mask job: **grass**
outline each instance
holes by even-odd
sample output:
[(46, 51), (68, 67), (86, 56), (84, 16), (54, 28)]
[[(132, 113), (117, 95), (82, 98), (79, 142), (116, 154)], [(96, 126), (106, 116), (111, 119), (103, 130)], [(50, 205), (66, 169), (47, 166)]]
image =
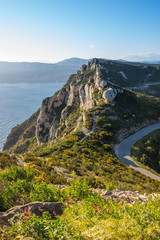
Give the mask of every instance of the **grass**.
[(84, 240), (93, 239), (109, 239), (126, 240), (130, 239), (137, 240), (142, 240), (146, 239), (151, 240), (155, 240), (160, 238), (160, 199), (155, 199), (155, 201), (150, 200), (146, 203), (142, 204), (138, 201), (134, 205), (130, 205), (124, 202), (107, 201), (101, 198), (99, 195), (91, 193), (85, 181), (81, 182), (76, 182), (67, 189), (60, 191), (58, 196), (64, 204), (65, 210), (61, 216), (55, 216), (53, 220), (50, 215), (42, 210), (43, 214), (37, 218), (35, 215), (31, 215), (26, 209), (28, 218), (24, 217), (24, 213), (20, 213), (18, 222), (11, 222), (11, 226), (1, 229), (1, 234), (5, 240), (13, 239), (20, 239), (17, 237), (31, 237), (34, 239), (48, 239), (46, 240), (67, 239), (80, 239)]

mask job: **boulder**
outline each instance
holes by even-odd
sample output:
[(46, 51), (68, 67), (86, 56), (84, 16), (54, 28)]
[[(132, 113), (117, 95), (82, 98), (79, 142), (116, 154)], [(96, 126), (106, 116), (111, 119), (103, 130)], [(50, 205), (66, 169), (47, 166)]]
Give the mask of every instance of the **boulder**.
[(107, 90), (103, 92), (103, 98), (108, 101), (111, 102), (113, 101), (117, 94), (117, 90), (112, 88), (108, 88)]
[(5, 212), (0, 212), (0, 220), (1, 220), (7, 224), (8, 222), (9, 224), (8, 220), (13, 219), (13, 220), (17, 219), (17, 214), (28, 210), (32, 213), (36, 214), (38, 216), (42, 215), (43, 212), (46, 211), (50, 213), (53, 218), (54, 216), (53, 212), (57, 213), (56, 214), (56, 215), (60, 215), (63, 213), (64, 207), (62, 203), (56, 202), (32, 202), (34, 203), (30, 203), (23, 205), (16, 206), (10, 209)]

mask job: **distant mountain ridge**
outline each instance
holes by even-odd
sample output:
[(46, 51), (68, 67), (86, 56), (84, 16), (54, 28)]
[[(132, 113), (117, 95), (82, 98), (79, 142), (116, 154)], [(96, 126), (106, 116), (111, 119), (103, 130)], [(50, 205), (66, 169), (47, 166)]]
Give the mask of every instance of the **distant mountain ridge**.
[[(0, 62), (0, 83), (43, 83), (66, 82), (70, 75), (76, 73), (79, 68), (84, 64), (87, 64), (90, 59), (74, 58), (69, 58), (71, 59), (66, 59), (57, 63), (52, 64), (52, 63), (27, 62)], [(139, 66), (147, 65), (147, 67), (151, 69), (154, 65), (160, 64), (160, 62), (159, 61), (147, 62), (130, 62), (122, 59), (116, 60), (103, 59), (111, 62), (119, 64), (122, 64), (123, 67), (128, 68), (127, 65), (134, 66), (140, 67)], [(115, 67), (115, 71), (117, 71), (117, 67), (113, 64), (112, 72), (114, 67)]]
[(0, 62), (0, 83), (38, 83), (65, 82), (71, 74), (76, 73), (77, 69), (83, 64), (87, 64), (88, 60), (86, 59), (75, 58), (71, 58), (54, 64), (48, 63), (44, 63), (32, 62), (34, 63), (26, 62)]

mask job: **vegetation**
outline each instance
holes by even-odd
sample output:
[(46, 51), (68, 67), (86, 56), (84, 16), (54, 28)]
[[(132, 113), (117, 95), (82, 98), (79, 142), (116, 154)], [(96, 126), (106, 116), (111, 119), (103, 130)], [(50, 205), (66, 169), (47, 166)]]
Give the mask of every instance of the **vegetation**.
[[(102, 70), (104, 80), (108, 78), (111, 79), (111, 82), (117, 85), (124, 87), (128, 87), (133, 86), (131, 87), (137, 86), (141, 86), (145, 84), (147, 82), (145, 81), (152, 82), (159, 82), (160, 73), (158, 65), (148, 65), (150, 64), (144, 66), (144, 64), (127, 62), (121, 63), (123, 62), (111, 61), (106, 61), (104, 64), (104, 70)], [(124, 78), (121, 73), (125, 73), (125, 76), (128, 78), (126, 79)], [(152, 74), (147, 77), (148, 73), (149, 75), (151, 72)], [(106, 69), (108, 70), (106, 73)]]
[[(59, 121), (56, 127), (59, 131), (58, 137), (52, 141), (37, 145), (35, 135), (35, 128), (38, 112), (21, 125), (14, 128), (11, 134), (8, 138), (8, 147), (5, 147), (7, 153), (0, 153), (0, 211), (4, 211), (16, 205), (23, 204), (35, 201), (62, 201), (65, 205), (65, 210), (61, 217), (54, 215), (54, 219), (45, 211), (39, 219), (28, 210), (18, 216), (19, 221), (11, 222), (11, 227), (4, 227), (1, 230), (2, 239), (21, 239), (21, 237), (31, 237), (35, 239), (143, 239), (160, 239), (160, 234), (159, 227), (160, 223), (159, 212), (160, 201), (158, 199), (153, 202), (142, 204), (138, 202), (131, 206), (121, 202), (106, 201), (98, 195), (92, 193), (91, 188), (130, 190), (134, 191), (137, 190), (143, 193), (147, 193), (160, 192), (160, 187), (159, 182), (147, 177), (124, 165), (118, 160), (114, 153), (113, 145), (117, 143), (120, 130), (125, 129), (128, 135), (132, 132), (133, 127), (141, 127), (143, 123), (150, 123), (159, 119), (160, 107), (160, 99), (131, 91), (123, 89), (119, 87), (121, 91), (112, 102), (103, 101), (101, 92), (96, 89), (93, 93), (94, 100), (92, 108), (87, 111), (81, 112), (78, 100), (73, 106), (67, 106), (66, 111), (66, 118), (60, 120), (61, 113), (64, 108), (65, 102), (57, 108), (57, 120)], [(160, 137), (157, 132), (156, 135), (142, 142), (134, 148), (133, 152), (139, 156), (141, 161), (158, 172), (160, 167), (158, 144)], [(126, 74), (130, 71), (133, 76), (133, 84), (138, 81), (137, 77), (139, 73), (142, 80), (146, 75), (146, 71), (150, 71), (151, 66), (146, 70), (137, 65), (124, 63), (122, 70), (117, 62), (114, 66), (107, 60), (103, 67), (102, 74), (103, 81), (108, 77), (105, 67), (109, 70), (109, 74), (115, 84), (121, 79), (122, 86), (131, 82), (123, 81), (121, 72), (123, 69)], [(72, 75), (64, 88), (71, 83), (94, 84), (94, 80), (95, 70), (88, 69), (84, 74), (79, 73), (79, 77), (77, 80), (77, 74)], [(57, 189), (58, 184), (68, 186), (62, 190)], [(58, 91), (52, 99), (52, 104), (58, 95)], [(17, 160), (21, 158), (21, 167)], [(159, 73), (159, 69), (157, 69), (157, 77)], [(16, 140), (12, 142), (14, 135)], [(50, 120), (50, 124), (52, 121), (52, 116)]]
[(159, 130), (152, 133), (150, 134), (139, 141), (132, 147), (131, 152), (131, 153), (135, 160), (141, 163), (142, 164), (147, 166), (155, 171), (160, 174), (160, 151), (159, 147), (160, 141), (160, 132)]
[[(59, 184), (64, 184), (69, 186), (77, 180), (85, 179), (89, 188), (105, 188), (106, 185), (112, 185), (113, 188), (117, 188), (123, 190), (136, 190), (149, 193), (156, 191), (156, 192), (160, 191), (160, 186), (158, 182), (142, 175), (134, 170), (123, 165), (114, 155), (110, 142), (113, 137), (113, 132), (102, 131), (90, 134), (87, 138), (83, 139), (83, 133), (79, 132), (71, 133), (64, 139), (60, 139), (57, 143), (44, 144), (33, 149), (32, 148), (32, 153), (25, 153), (22, 160), (26, 163), (25, 167), (11, 166), (8, 162), (7, 166), (0, 171), (1, 210), (5, 210), (16, 205), (27, 203), (27, 202), (39, 200), (44, 201), (54, 201), (58, 200), (57, 193), (52, 185)], [(10, 157), (11, 163), (15, 158), (15, 156)]]
[(44, 239), (49, 240), (64, 239), (80, 239), (84, 240), (93, 239), (121, 239), (125, 240), (130, 239), (138, 240), (149, 239), (160, 239), (160, 200), (158, 199), (154, 201), (148, 200), (150, 201), (142, 205), (141, 202), (137, 202), (133, 205), (130, 205), (124, 202), (119, 202), (107, 201), (103, 199), (98, 195), (91, 192), (85, 181), (77, 181), (66, 189), (60, 191), (55, 195), (64, 202), (65, 208), (64, 212), (61, 216), (57, 216), (54, 212), (54, 219), (47, 212), (43, 212), (43, 208), (38, 210), (42, 212), (42, 215), (37, 217), (36, 215), (31, 213), (29, 209), (25, 209), (25, 211), (18, 215), (18, 220), (15, 222), (11, 221), (11, 226), (0, 229), (1, 233), (2, 239), (8, 240), (13, 239), (23, 239), (23, 237), (31, 237), (31, 239)]

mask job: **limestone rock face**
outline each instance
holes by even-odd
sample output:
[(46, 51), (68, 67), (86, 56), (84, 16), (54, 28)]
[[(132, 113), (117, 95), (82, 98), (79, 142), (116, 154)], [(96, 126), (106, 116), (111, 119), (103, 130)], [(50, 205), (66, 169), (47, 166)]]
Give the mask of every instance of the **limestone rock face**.
[(86, 110), (92, 107), (93, 105), (93, 94), (94, 88), (91, 86), (87, 85), (83, 86), (83, 84), (79, 89), (80, 106), (80, 108), (81, 108)]
[[(43, 143), (41, 142), (51, 141), (59, 136), (65, 128), (67, 132), (68, 125), (72, 128), (72, 121), (68, 120), (68, 118), (75, 108), (79, 107), (79, 108), (82, 113), (87, 110), (98, 104), (99, 99), (96, 97), (95, 93), (103, 95), (104, 100), (113, 101), (116, 96), (118, 92), (115, 87), (113, 89), (108, 86), (109, 83), (103, 79), (102, 71), (104, 68), (104, 61), (99, 59), (93, 59), (86, 65), (82, 65), (81, 69), (77, 73), (76, 75), (71, 76), (71, 80), (69, 79), (68, 83), (55, 95), (52, 97), (44, 99), (41, 106), (40, 111), (37, 122), (36, 129), (36, 136), (38, 144)], [(78, 116), (77, 121), (78, 123), (78, 118), (81, 116)]]

